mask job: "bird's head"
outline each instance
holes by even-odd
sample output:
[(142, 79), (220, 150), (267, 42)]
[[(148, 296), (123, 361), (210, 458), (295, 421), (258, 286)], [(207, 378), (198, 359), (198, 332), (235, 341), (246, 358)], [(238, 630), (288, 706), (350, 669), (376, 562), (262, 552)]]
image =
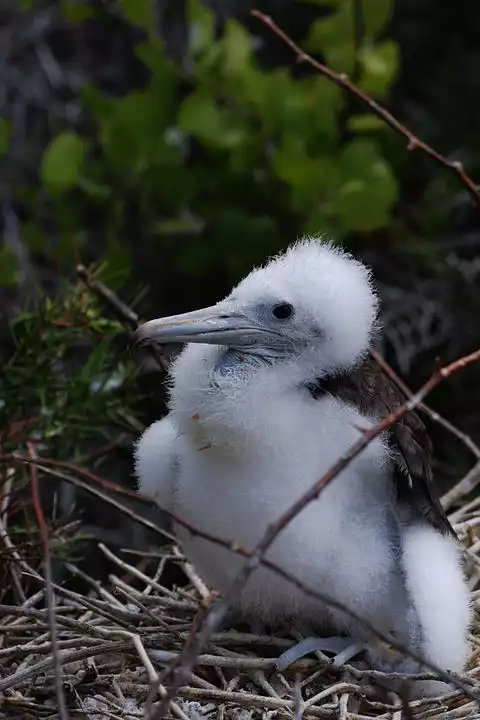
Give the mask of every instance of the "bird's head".
[(270, 363), (290, 362), (303, 357), (315, 374), (346, 369), (355, 365), (368, 349), (376, 322), (378, 301), (372, 286), (370, 270), (344, 251), (317, 239), (307, 239), (299, 242), (261, 268), (255, 269), (233, 289), (230, 295), (214, 306), (175, 316), (152, 320), (141, 326), (137, 332), (137, 341), (162, 344), (177, 343), (199, 343), (216, 345)]

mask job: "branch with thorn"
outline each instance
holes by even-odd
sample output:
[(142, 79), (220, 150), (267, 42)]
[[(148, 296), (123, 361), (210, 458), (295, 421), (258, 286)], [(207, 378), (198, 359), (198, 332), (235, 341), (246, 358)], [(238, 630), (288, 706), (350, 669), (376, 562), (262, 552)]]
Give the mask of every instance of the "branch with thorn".
[(480, 205), (480, 187), (465, 171), (461, 162), (450, 160), (423, 141), (398, 120), (390, 112), (352, 82), (346, 74), (338, 73), (306, 53), (292, 40), (288, 34), (277, 25), (271, 17), (255, 9), (250, 13), (259, 20), (287, 45), (291, 48), (296, 56), (297, 62), (308, 64), (318, 72), (329, 79), (335, 84), (347, 92), (365, 106), (375, 115), (407, 141), (407, 150), (419, 150), (430, 157), (436, 162), (456, 174), (469, 193), (476, 205)]

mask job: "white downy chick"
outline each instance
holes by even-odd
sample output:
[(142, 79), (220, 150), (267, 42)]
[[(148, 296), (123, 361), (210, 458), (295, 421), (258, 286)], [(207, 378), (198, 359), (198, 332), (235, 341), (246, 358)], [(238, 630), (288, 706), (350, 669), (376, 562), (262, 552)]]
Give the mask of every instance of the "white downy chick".
[[(314, 238), (298, 242), (263, 267), (252, 271), (225, 300), (212, 307), (146, 323), (138, 331), (139, 339), (165, 344), (175, 342), (188, 343), (171, 368), (169, 415), (147, 429), (136, 447), (136, 471), (141, 491), (154, 498), (162, 507), (207, 532), (252, 548), (267, 528), (359, 438), (360, 428), (370, 427), (389, 410), (389, 402), (404, 400), (367, 357), (376, 331), (378, 303), (369, 270), (344, 251)], [(429, 448), (421, 421), (413, 414), (390, 434), (377, 438), (281, 533), (266, 556), (305, 583), (336, 600), (446, 670), (460, 672), (466, 660), (470, 608), (458, 544), (431, 486)], [(275, 624), (290, 621), (364, 638), (364, 629), (342, 613), (326, 607), (262, 566), (252, 575), (237, 602), (244, 618)], [(221, 592), (228, 588), (244, 560), (179, 528), (175, 528), (187, 556), (210, 586)], [(408, 659), (394, 667), (409, 673), (419, 669)], [(372, 663), (388, 667), (381, 654), (371, 652)]]

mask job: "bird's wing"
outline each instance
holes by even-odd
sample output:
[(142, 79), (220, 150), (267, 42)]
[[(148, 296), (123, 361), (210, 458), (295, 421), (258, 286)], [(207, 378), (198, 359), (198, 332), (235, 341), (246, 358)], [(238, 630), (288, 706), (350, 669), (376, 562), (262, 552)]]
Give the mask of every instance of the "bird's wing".
[(149, 426), (140, 438), (135, 447), (135, 472), (138, 479), (139, 490), (156, 501), (160, 507), (169, 512), (173, 512), (173, 495), (179, 468), (178, 447), (178, 431), (171, 418), (167, 416)]
[[(443, 534), (449, 534), (455, 537), (455, 533), (444, 511), (434, 487), (431, 463), (432, 457), (432, 445), (424, 424), (416, 412), (408, 412), (392, 428), (390, 432), (390, 443), (395, 456), (395, 468), (394, 479), (399, 500), (418, 508), (429, 522)], [(321, 392), (328, 392), (357, 407), (364, 415), (382, 418), (387, 416), (395, 409), (407, 400), (406, 396), (383, 371), (373, 358), (366, 359), (361, 367), (347, 375), (322, 381), (319, 387)]]

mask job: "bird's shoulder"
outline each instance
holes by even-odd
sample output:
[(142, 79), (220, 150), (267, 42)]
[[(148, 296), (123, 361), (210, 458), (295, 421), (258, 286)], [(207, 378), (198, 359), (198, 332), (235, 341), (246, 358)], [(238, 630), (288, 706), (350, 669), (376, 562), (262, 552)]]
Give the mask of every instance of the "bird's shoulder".
[[(395, 458), (394, 477), (395, 487), (399, 501), (419, 510), (434, 527), (445, 534), (456, 535), (442, 507), (434, 486), (432, 470), (432, 444), (424, 423), (416, 412), (410, 410), (389, 431), (389, 442)], [(329, 377), (317, 382), (310, 388), (314, 397), (320, 397), (326, 393), (354, 406), (366, 417), (382, 418), (387, 416), (407, 400), (403, 392), (386, 374), (372, 357), (368, 357), (361, 365), (346, 374)]]

